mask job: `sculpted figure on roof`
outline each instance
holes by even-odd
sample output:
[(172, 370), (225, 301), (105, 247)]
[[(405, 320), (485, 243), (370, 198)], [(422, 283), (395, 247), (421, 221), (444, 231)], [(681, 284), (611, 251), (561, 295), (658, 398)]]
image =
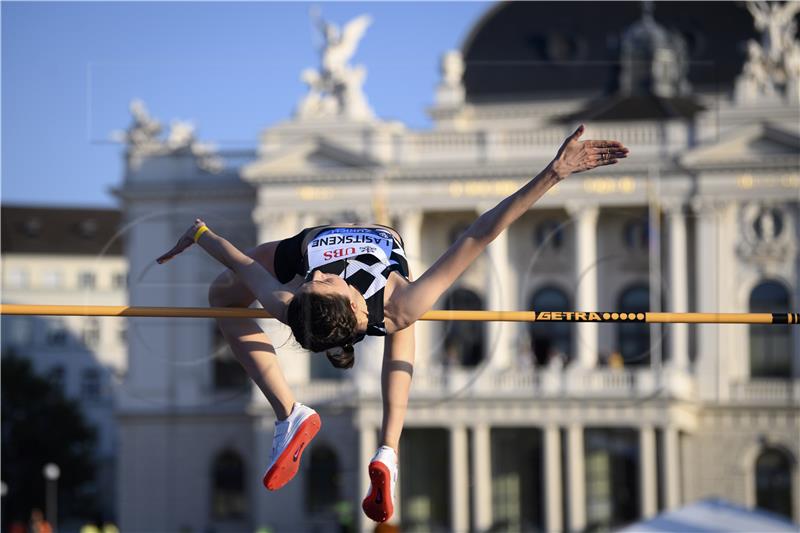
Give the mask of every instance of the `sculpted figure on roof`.
[(773, 3), (761, 0), (747, 2), (746, 7), (753, 17), (753, 22), (756, 29), (763, 32), (760, 44), (754, 40), (748, 41), (748, 57), (736, 85), (736, 96), (738, 101), (753, 101), (763, 99), (773, 99), (782, 97), (794, 102), (800, 95), (800, 46), (795, 37), (797, 27), (795, 16), (800, 10), (800, 2)]
[(356, 119), (371, 119), (373, 115), (361, 88), (366, 78), (366, 69), (361, 65), (352, 66), (348, 64), (372, 19), (367, 15), (362, 15), (350, 21), (340, 29), (336, 24), (326, 21), (315, 10), (310, 14), (323, 40), (320, 50), (320, 66), (318, 70), (309, 68), (302, 71), (301, 78), (308, 86), (309, 92), (300, 103), (296, 114), (301, 118), (340, 116)]

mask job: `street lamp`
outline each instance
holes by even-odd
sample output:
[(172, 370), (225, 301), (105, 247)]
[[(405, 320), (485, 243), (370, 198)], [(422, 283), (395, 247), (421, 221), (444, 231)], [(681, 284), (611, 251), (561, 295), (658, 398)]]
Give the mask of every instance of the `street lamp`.
[(57, 530), (57, 482), (60, 476), (60, 469), (58, 465), (54, 463), (47, 463), (43, 469), (43, 475), (46, 480), (46, 513), (47, 519), (51, 526), (54, 532)]

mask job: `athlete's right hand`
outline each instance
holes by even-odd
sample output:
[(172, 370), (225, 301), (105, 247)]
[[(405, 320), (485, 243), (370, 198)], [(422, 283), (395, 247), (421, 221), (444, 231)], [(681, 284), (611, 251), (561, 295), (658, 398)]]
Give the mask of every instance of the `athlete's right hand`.
[(194, 244), (194, 236), (199, 228), (206, 225), (201, 219), (197, 218), (190, 228), (189, 227), (179, 239), (175, 246), (170, 250), (156, 259), (158, 264), (163, 264)]
[(559, 149), (555, 159), (551, 162), (550, 167), (556, 174), (561, 181), (571, 174), (593, 169), (599, 166), (611, 165), (628, 156), (629, 150), (621, 142), (613, 140), (589, 140), (583, 141), (579, 140), (584, 131), (584, 125), (580, 125), (573, 134), (567, 138)]

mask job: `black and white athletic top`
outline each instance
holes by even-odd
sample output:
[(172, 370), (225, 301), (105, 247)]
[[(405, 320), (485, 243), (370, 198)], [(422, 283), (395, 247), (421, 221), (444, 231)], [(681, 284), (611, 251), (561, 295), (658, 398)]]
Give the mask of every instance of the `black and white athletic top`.
[[(278, 280), (282, 283), (287, 283), (299, 275), (309, 280), (314, 271), (338, 275), (362, 294), (367, 304), (368, 320), (366, 335), (385, 336), (383, 297), (385, 287), (391, 272), (395, 271), (407, 278), (410, 273), (401, 238), (399, 243), (393, 233), (380, 227), (335, 227), (319, 226), (305, 229), (293, 237), (280, 241), (275, 253), (274, 266)], [(316, 233), (307, 237), (312, 230)]]

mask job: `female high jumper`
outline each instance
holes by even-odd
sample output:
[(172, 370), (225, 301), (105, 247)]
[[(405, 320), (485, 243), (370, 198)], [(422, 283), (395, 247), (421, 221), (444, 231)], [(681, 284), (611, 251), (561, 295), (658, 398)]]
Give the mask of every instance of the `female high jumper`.
[[(244, 253), (196, 219), (172, 249), (156, 260), (162, 264), (195, 243), (227, 268), (209, 288), (209, 305), (220, 307), (248, 307), (256, 299), (270, 315), (289, 326), (299, 345), (313, 352), (324, 352), (336, 368), (352, 368), (354, 357), (353, 345), (367, 335), (386, 336), (381, 380), (383, 403), (381, 444), (368, 467), (371, 486), (361, 506), (368, 517), (380, 523), (392, 517), (398, 466), (397, 451), (407, 406), (414, 361), (414, 323), (429, 310), (494, 239), (550, 189), (571, 174), (614, 163), (627, 156), (629, 150), (617, 141), (579, 141), (584, 129), (582, 124), (566, 139), (549, 165), (539, 174), (492, 209), (480, 216), (423, 275), (414, 280), (409, 272), (401, 236), (391, 228), (378, 225), (332, 225), (307, 228), (291, 238), (262, 244)], [(302, 453), (322, 426), (318, 413), (296, 401), (281, 371), (273, 345), (254, 319), (220, 318), (216, 321), (240, 363), (265, 395), (276, 414), (272, 453), (263, 482), (268, 490), (277, 490), (290, 481), (298, 470)]]

